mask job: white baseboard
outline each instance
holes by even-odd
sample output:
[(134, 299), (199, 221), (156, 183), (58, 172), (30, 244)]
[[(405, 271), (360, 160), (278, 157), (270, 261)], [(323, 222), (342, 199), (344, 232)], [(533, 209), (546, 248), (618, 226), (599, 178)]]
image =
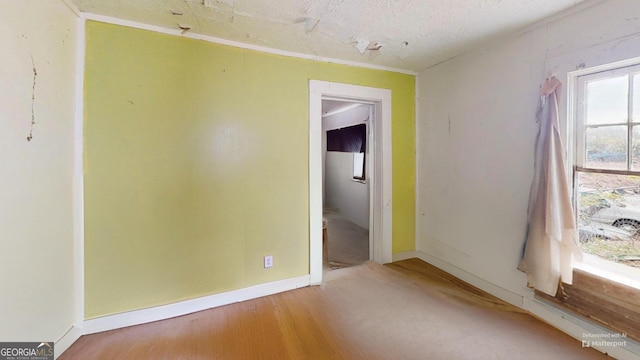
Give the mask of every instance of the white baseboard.
[[(640, 343), (628, 338), (613, 337), (618, 335), (609, 330), (594, 323), (586, 321), (567, 312), (549, 303), (536, 299), (529, 299), (525, 298), (525, 309), (534, 315), (574, 338), (580, 341), (599, 341), (603, 340), (616, 343), (615, 345), (609, 346), (591, 346), (591, 344), (584, 344), (594, 348), (616, 359), (625, 360), (640, 360)], [(585, 334), (595, 334), (607, 337), (593, 337), (585, 336)], [(616, 344), (624, 340), (624, 346)]]
[(418, 253), (418, 251), (409, 251), (411, 252), (394, 253), (392, 256), (392, 260), (393, 262), (405, 260), (413, 258), (419, 258)]
[(298, 277), (276, 281), (227, 292), (155, 307), (111, 315), (83, 321), (80, 326), (73, 326), (54, 343), (55, 358), (57, 358), (82, 336), (99, 332), (105, 331), (167, 319), (221, 306), (253, 299), (303, 287), (310, 286), (310, 275), (306, 275)]
[(57, 358), (65, 351), (77, 340), (83, 335), (80, 329), (74, 326), (73, 325), (70, 329), (55, 342), (54, 351), (54, 358), (58, 359)]
[[(528, 296), (520, 295), (491, 283), (440, 259), (418, 250), (418, 251), (394, 254), (393, 261), (399, 261), (411, 258), (418, 258), (464, 281), (530, 313), (579, 341), (586, 340), (584, 334), (602, 334), (611, 333), (611, 331), (595, 324), (579, 318), (559, 308)], [(592, 347), (614, 358), (622, 360), (640, 360), (640, 343), (630, 339), (626, 338), (626, 346), (612, 346), (608, 347), (596, 346)]]
[(442, 260), (419, 250), (418, 251), (397, 254), (399, 259), (405, 256), (408, 258), (416, 257), (470, 284), (519, 308), (523, 308), (523, 296), (496, 285), (468, 272)]
[(106, 316), (83, 321), (81, 332), (84, 335), (162, 320), (233, 303), (240, 302), (261, 297), (308, 286), (310, 285), (310, 279), (309, 275), (305, 275), (299, 277), (282, 280), (258, 285), (246, 288), (165, 305)]
[[(309, 274), (304, 276), (277, 281), (223, 293), (161, 306), (112, 315), (84, 321), (81, 328), (73, 327), (56, 342), (55, 353), (56, 358), (71, 346), (80, 336), (130, 326), (166, 319), (229, 304), (253, 299), (311, 285)], [(578, 340), (583, 340), (585, 333), (595, 334), (608, 333), (608, 330), (574, 316), (556, 307), (536, 299), (530, 299), (509, 291), (421, 251), (393, 254), (393, 261), (398, 261), (414, 258), (418, 258), (445, 271), (458, 278), (522, 309), (526, 310), (548, 323)], [(626, 346), (606, 347), (593, 346), (594, 348), (617, 359), (626, 360), (640, 360), (640, 344), (630, 339), (626, 339)]]

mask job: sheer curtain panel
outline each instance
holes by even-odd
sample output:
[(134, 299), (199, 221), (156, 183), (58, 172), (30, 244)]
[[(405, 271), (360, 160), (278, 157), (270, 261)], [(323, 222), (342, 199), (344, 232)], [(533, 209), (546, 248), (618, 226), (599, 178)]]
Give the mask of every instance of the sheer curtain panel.
[(527, 236), (522, 260), (519, 268), (527, 273), (528, 286), (555, 297), (560, 281), (568, 284), (572, 284), (573, 260), (582, 255), (578, 243), (578, 234), (567, 176), (565, 154), (558, 127), (558, 94), (561, 82), (553, 76), (542, 85), (540, 106), (537, 115), (537, 120), (540, 127), (536, 141), (535, 156), (535, 173), (530, 195)]

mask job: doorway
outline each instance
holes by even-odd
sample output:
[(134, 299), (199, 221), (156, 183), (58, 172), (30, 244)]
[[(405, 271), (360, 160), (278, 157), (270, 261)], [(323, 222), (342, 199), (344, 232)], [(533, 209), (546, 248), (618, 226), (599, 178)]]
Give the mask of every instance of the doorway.
[(370, 153), (371, 121), (374, 117), (374, 106), (370, 103), (330, 99), (322, 99), (323, 210), (323, 270), (333, 270), (362, 264), (372, 258), (373, 240), (369, 232), (371, 221), (370, 205), (372, 176), (370, 169), (371, 158)]
[(370, 104), (373, 110), (373, 116), (370, 120), (370, 127), (373, 134), (370, 138), (369, 153), (371, 160), (368, 168), (371, 175), (370, 188), (370, 225), (369, 230), (371, 239), (370, 258), (379, 263), (391, 262), (392, 207), (391, 194), (392, 185), (391, 150), (391, 90), (337, 83), (310, 80), (309, 85), (309, 195), (310, 283), (315, 285), (322, 283), (323, 263), (322, 224), (323, 202), (322, 163), (323, 144), (322, 137), (322, 100), (334, 100)]

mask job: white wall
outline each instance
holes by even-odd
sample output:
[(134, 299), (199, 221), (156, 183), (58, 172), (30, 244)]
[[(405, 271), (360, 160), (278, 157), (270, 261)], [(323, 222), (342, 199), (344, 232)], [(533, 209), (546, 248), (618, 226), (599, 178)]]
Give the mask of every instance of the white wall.
[(366, 229), (369, 229), (369, 193), (367, 184), (352, 180), (353, 174), (353, 153), (337, 152), (327, 152), (326, 163), (326, 206), (330, 208), (336, 208), (340, 209), (341, 215), (350, 221)]
[(606, 1), (567, 15), (473, 53), (458, 57), (421, 72), (418, 77), (417, 160), (417, 249), (448, 266), (476, 276), (517, 297), (530, 296), (524, 274), (516, 270), (525, 237), (528, 196), (533, 174), (534, 146), (537, 129), (535, 118), (539, 86), (548, 74), (554, 73), (564, 82), (562, 100), (562, 117), (566, 112), (566, 73), (583, 65), (589, 67), (640, 55), (640, 3), (636, 0)]
[[(0, 58), (0, 245), (2, 256), (0, 263), (0, 340), (5, 341), (56, 341), (73, 325), (74, 317), (73, 220), (72, 198), (76, 61), (75, 56), (77, 26), (75, 14), (60, 0), (53, 1), (27, 0), (0, 0), (0, 44), (3, 54)], [(32, 141), (26, 141), (31, 129), (34, 79), (32, 59), (36, 69), (33, 136)]]
[[(369, 230), (369, 188), (368, 183), (353, 181), (353, 153), (331, 152), (326, 152), (326, 131), (360, 124), (367, 123), (371, 109), (371, 105), (364, 105), (344, 112), (323, 118), (323, 159), (324, 163), (323, 172), (324, 201), (325, 207), (336, 208), (340, 209), (341, 215), (350, 221), (364, 228)], [(369, 165), (368, 151), (365, 155), (365, 165)], [(370, 174), (368, 168), (365, 172), (367, 179)]]

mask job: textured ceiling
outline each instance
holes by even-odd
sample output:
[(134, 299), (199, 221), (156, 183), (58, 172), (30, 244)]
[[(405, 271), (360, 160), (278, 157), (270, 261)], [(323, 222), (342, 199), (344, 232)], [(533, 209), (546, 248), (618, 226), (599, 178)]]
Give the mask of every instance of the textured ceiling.
[(350, 103), (341, 101), (326, 100), (322, 100), (322, 114), (326, 114), (330, 112), (338, 111), (341, 109), (350, 105)]
[(350, 108), (354, 107), (357, 103), (345, 101), (333, 100), (322, 100), (322, 114), (325, 115), (331, 113), (336, 113), (340, 112), (344, 109)]
[(418, 71), (468, 51), (486, 42), (514, 31), (582, 2), (583, 0), (206, 0), (72, 0), (82, 11), (171, 28), (188, 27), (190, 32), (286, 51), (407, 70)]

